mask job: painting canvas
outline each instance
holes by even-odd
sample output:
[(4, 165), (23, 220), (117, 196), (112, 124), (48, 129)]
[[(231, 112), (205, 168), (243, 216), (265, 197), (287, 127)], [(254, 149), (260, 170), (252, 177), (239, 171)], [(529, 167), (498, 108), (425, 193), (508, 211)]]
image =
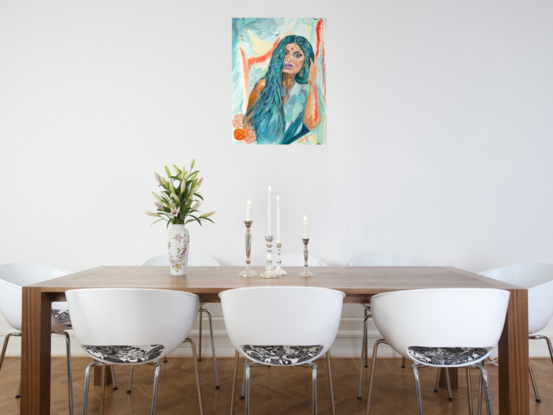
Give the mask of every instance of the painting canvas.
[(326, 18), (232, 18), (232, 143), (238, 145), (326, 145), (326, 83), (325, 48)]

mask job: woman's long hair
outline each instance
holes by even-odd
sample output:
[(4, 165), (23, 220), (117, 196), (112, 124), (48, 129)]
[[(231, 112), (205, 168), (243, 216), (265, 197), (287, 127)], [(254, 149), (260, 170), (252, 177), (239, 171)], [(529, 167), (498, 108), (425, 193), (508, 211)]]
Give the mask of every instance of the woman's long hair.
[(255, 130), (257, 136), (257, 140), (259, 144), (279, 142), (283, 136), (284, 132), (284, 114), (282, 106), (282, 73), (287, 44), (296, 43), (300, 48), (304, 54), (304, 64), (302, 68), (295, 76), (295, 81), (300, 84), (305, 84), (308, 80), (311, 62), (314, 58), (313, 50), (309, 41), (302, 36), (290, 35), (281, 40), (272, 55), (265, 78), (267, 83), (255, 103), (246, 114), (246, 117), (249, 121), (250, 126)]

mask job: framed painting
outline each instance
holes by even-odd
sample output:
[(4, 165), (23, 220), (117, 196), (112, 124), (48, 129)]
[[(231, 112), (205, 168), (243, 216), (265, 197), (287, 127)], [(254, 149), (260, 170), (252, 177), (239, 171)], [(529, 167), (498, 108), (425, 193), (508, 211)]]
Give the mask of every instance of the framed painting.
[(325, 48), (326, 18), (232, 18), (232, 143), (238, 145), (326, 145), (326, 83)]

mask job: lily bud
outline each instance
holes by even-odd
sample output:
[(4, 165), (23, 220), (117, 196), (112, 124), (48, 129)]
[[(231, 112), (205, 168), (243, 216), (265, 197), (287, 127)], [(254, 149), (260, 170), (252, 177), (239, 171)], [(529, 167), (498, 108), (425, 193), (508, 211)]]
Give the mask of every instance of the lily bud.
[(159, 184), (161, 184), (161, 180), (160, 176), (156, 173), (155, 172), (155, 177)]
[(145, 211), (146, 214), (150, 216), (157, 217), (162, 217), (159, 214), (148, 211)]
[(179, 168), (175, 165), (173, 163), (174, 170), (175, 168), (176, 174), (177, 176), (181, 174), (181, 172)]
[(191, 171), (194, 167), (195, 163), (195, 159), (193, 159), (191, 166)]
[(154, 192), (152, 192), (153, 196), (159, 201), (161, 201), (160, 197)]
[(215, 215), (215, 211), (211, 211), (213, 212), (209, 212), (201, 215), (199, 218), (208, 218), (208, 217), (213, 215), (214, 213)]
[(172, 176), (171, 175), (170, 171), (167, 166), (165, 166), (165, 170), (168, 176)]
[(202, 204), (202, 202), (198, 201), (192, 208), (192, 210), (197, 210)]
[(166, 187), (168, 183), (163, 177), (160, 177), (161, 183), (162, 185)]
[(184, 192), (184, 191), (186, 187), (186, 181), (183, 180), (181, 184), (180, 191), (181, 189), (181, 193)]
[(203, 181), (203, 178), (201, 178), (198, 182), (197, 184), (197, 188), (199, 188), (201, 185)]
[(176, 193), (173, 193), (173, 198), (179, 203), (180, 203), (180, 199), (178, 197)]

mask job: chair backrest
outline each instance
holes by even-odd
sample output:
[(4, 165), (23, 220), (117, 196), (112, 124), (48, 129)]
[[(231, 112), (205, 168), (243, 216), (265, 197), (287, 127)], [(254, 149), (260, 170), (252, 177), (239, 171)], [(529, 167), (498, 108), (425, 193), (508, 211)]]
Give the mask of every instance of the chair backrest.
[[(190, 252), (188, 259), (188, 266), (220, 266), (219, 262), (214, 258), (208, 255), (194, 252)], [(169, 266), (169, 254), (163, 254), (152, 258), (145, 262), (142, 266)]]
[(168, 290), (146, 289), (86, 289), (70, 290), (66, 292), (74, 332), (80, 344), (90, 346), (129, 346), (162, 345), (164, 349), (160, 359), (175, 350), (187, 338), (198, 316), (199, 296), (190, 293)]
[[(44, 265), (20, 263), (0, 264), (0, 311), (8, 323), (17, 330), (21, 330), (22, 326), (22, 287), (38, 283), (70, 274), (73, 272)], [(64, 328), (52, 317), (52, 330), (63, 330)]]
[(371, 297), (371, 310), (376, 327), (392, 348), (403, 356), (409, 358), (406, 348), (415, 346), (426, 347), (475, 347), (488, 349), (489, 354), (496, 347), (503, 329), (510, 295), (508, 291), (496, 289), (486, 289), (457, 288), (453, 289), (433, 289), (400, 291), (381, 294)]
[(520, 264), (502, 267), (482, 272), (479, 274), (490, 278), (528, 289), (529, 334), (533, 334), (541, 330), (546, 326), (553, 316), (553, 264), (541, 263), (531, 263), (527, 264)]
[[(283, 268), (287, 267), (298, 266), (304, 266), (304, 258), (303, 254), (295, 253), (281, 253), (281, 262)], [(322, 260), (312, 256), (308, 256), (308, 266), (327, 266)], [(252, 261), (251, 266), (266, 266), (266, 255), (255, 259)], [(273, 254), (273, 267), (276, 263), (276, 256), (277, 255)]]
[(330, 289), (313, 287), (273, 287), (254, 287), (229, 290), (218, 294), (221, 299), (223, 312), (228, 335), (234, 347), (242, 353), (241, 347), (245, 345), (254, 345), (323, 346), (322, 354), (326, 352), (334, 342), (339, 326), (343, 301), (345, 294), (339, 291)]
[(423, 262), (406, 256), (402, 256), (393, 254), (367, 254), (356, 258), (350, 262), (350, 266), (427, 266), (427, 264)]

